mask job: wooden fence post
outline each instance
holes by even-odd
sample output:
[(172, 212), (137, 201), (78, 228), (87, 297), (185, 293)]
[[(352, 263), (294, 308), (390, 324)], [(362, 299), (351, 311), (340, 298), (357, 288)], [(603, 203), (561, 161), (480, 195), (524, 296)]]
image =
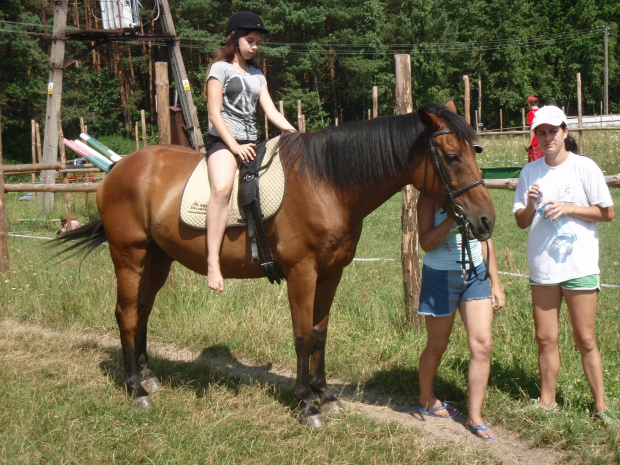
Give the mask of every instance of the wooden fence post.
[[(58, 130), (60, 159), (61, 163), (66, 166), (66, 155), (64, 141), (64, 134), (62, 129), (62, 125), (60, 113), (60, 106), (57, 106), (56, 111), (56, 117)], [(65, 226), (67, 231), (72, 230), (71, 198), (69, 192), (65, 192), (65, 210), (66, 224)], [(60, 172), (61, 180), (62, 184), (68, 184), (68, 180), (66, 172)]]
[(156, 90), (157, 112), (157, 116), (158, 132), (159, 136), (158, 141), (159, 144), (171, 144), (171, 139), (170, 126), (169, 93), (168, 62), (156, 62)]
[(146, 120), (145, 115), (145, 111), (143, 108), (140, 112), (141, 116), (142, 136), (142, 142), (144, 148), (148, 145), (147, 140)]
[(581, 75), (578, 71), (577, 76), (577, 93), (578, 115), (578, 136), (579, 134), (578, 141), (579, 153), (583, 155), (583, 134), (581, 130), (583, 126), (582, 123), (582, 103), (581, 80)]
[(465, 121), (469, 124), (471, 124), (471, 99), (469, 79), (469, 75), (463, 75), (464, 85), (464, 113)]
[(372, 96), (373, 102), (373, 119), (378, 117), (378, 88), (377, 86), (373, 86)]
[[(35, 120), (31, 120), (31, 153), (32, 163), (35, 164), (37, 163), (36, 144), (36, 125)], [(36, 183), (36, 174), (32, 173), (31, 179), (32, 183)]]
[[(416, 316), (419, 301), (420, 285), (420, 276), (417, 221), (417, 204), (419, 193), (412, 185), (407, 185), (402, 190), (402, 215), (401, 219), (402, 235), (402, 244), (401, 248), (403, 277), (405, 300), (405, 310), (409, 324), (416, 329), (420, 329), (422, 320)], [(412, 113), (413, 109), (411, 82), (411, 55), (397, 54), (395, 58), (396, 62), (396, 114)]]
[(6, 215), (5, 191), (4, 188), (4, 175), (2, 166), (3, 162), (2, 143), (2, 135), (1, 114), (0, 117), (0, 272), (4, 273), (9, 271), (8, 232), (8, 227)]
[(302, 101), (298, 99), (297, 104), (298, 112), (297, 116), (298, 120), (298, 131), (303, 133), (304, 131), (305, 133), (305, 121), (303, 117), (302, 108)]

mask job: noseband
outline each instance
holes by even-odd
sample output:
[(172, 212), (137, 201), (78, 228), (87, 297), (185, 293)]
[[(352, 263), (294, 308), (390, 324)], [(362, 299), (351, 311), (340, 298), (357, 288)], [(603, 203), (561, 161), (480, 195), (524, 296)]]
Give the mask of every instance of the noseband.
[[(486, 272), (484, 277), (480, 278), (475, 268), (472, 257), (469, 242), (473, 237), (467, 217), (463, 208), (456, 203), (455, 199), (471, 189), (479, 185), (484, 185), (484, 180), (481, 179), (457, 190), (453, 190), (446, 173), (435, 142), (435, 138), (442, 135), (453, 134), (453, 130), (446, 129), (438, 131), (432, 134), (429, 143), (429, 149), (426, 162), (424, 181), (424, 194), (427, 195), (426, 185), (428, 168), (431, 154), (437, 172), (447, 192), (447, 197), (444, 203), (443, 208), (450, 202), (455, 216), (456, 216), (459, 230), (462, 236), (462, 253), (461, 260), (456, 263), (461, 263), (463, 279), (465, 280), (467, 275), (469, 280), (473, 272), (477, 279), (483, 281), (489, 276), (488, 264), (485, 264)], [(469, 265), (469, 271), (467, 271), (467, 265)], [(489, 247), (487, 242), (487, 253)]]

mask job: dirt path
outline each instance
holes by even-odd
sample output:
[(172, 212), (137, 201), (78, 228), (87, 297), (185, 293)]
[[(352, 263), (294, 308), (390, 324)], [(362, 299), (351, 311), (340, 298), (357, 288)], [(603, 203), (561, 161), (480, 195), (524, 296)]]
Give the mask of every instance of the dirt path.
[[(476, 448), (489, 447), (497, 458), (496, 464), (543, 465), (561, 463), (565, 457), (559, 452), (548, 449), (536, 449), (509, 432), (499, 427), (493, 426), (499, 437), (495, 442), (484, 443), (465, 430), (464, 425), (466, 419), (462, 414), (453, 420), (436, 419), (420, 415), (417, 411), (418, 405), (395, 401), (371, 389), (337, 380), (329, 379), (333, 392), (340, 392), (340, 398), (346, 406), (376, 420), (385, 421), (394, 421), (409, 427), (421, 429), (430, 440), (443, 443), (450, 442), (461, 447)], [(234, 377), (250, 377), (255, 380), (289, 388), (294, 387), (295, 375), (288, 371), (248, 363), (231, 356), (209, 356), (170, 344), (159, 343), (151, 341), (148, 348), (152, 355), (173, 361), (203, 364)], [(0, 332), (37, 334), (42, 337), (52, 339), (66, 334), (40, 326), (20, 323), (12, 320), (1, 320), (0, 325)], [(83, 340), (91, 344), (95, 343), (103, 349), (120, 349), (120, 341), (115, 337), (94, 333), (71, 335), (74, 340)]]

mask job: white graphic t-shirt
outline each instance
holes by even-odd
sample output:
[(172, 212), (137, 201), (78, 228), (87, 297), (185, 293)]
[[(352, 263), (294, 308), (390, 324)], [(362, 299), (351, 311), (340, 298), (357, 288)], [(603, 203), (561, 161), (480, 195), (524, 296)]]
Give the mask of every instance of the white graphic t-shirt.
[[(257, 137), (255, 111), (261, 88), (267, 84), (265, 77), (261, 71), (251, 66), (248, 73), (242, 72), (228, 62), (220, 61), (212, 64), (207, 79), (213, 77), (223, 84), (223, 91), (222, 116), (233, 137), (237, 140), (255, 141)], [(210, 134), (218, 136), (215, 128), (211, 128)]]
[[(595, 162), (586, 157), (569, 153), (568, 159), (558, 166), (549, 166), (543, 157), (526, 165), (521, 172), (514, 198), (513, 213), (527, 206), (527, 192), (534, 182), (539, 184), (543, 195), (542, 203), (553, 200), (585, 207), (596, 205), (603, 207), (613, 206), (613, 202), (602, 172)], [(598, 264), (599, 256), (597, 222), (586, 221), (570, 216), (564, 216), (576, 237), (572, 252), (564, 263), (559, 263), (552, 246), (555, 235), (554, 225), (536, 212), (529, 231), (527, 249), (530, 279), (541, 284), (556, 284), (573, 279), (600, 273)]]

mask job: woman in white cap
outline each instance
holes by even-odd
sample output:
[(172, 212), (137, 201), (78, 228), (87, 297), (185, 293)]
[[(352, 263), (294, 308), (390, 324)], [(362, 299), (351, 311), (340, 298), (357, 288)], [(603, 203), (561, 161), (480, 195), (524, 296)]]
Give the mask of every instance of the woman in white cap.
[(249, 11), (240, 11), (231, 17), (226, 27), (226, 39), (216, 53), (207, 73), (204, 91), (208, 104), (209, 119), (212, 125), (205, 143), (211, 194), (206, 213), (207, 237), (207, 275), (209, 287), (218, 292), (224, 291), (224, 282), (220, 267), (220, 251), (227, 223), (229, 201), (236, 171), (239, 163), (251, 161), (256, 155), (257, 126), (255, 114), (256, 104), (260, 104), (269, 121), (284, 132), (296, 130), (276, 108), (268, 92), (266, 79), (254, 62), (262, 34), (268, 33), (259, 15)]
[[(544, 106), (537, 111), (532, 125), (545, 156), (525, 166), (521, 172), (515, 195), (513, 210), (518, 226), (523, 229), (530, 227), (527, 246), (527, 252), (541, 385), (541, 393), (535, 405), (544, 409), (556, 409), (556, 387), (560, 364), (558, 343), (559, 315), (562, 299), (566, 302), (572, 325), (574, 340), (581, 356), (583, 369), (594, 399), (595, 416), (607, 423), (616, 421), (607, 411), (601, 357), (596, 343), (595, 330), (595, 318), (600, 285), (598, 260), (599, 256), (597, 223), (611, 221), (614, 216), (613, 202), (600, 168), (590, 159), (567, 151), (564, 144), (568, 134), (566, 115), (556, 106)], [(558, 235), (556, 227), (565, 224)], [(568, 238), (568, 243), (562, 241), (562, 234)]]

